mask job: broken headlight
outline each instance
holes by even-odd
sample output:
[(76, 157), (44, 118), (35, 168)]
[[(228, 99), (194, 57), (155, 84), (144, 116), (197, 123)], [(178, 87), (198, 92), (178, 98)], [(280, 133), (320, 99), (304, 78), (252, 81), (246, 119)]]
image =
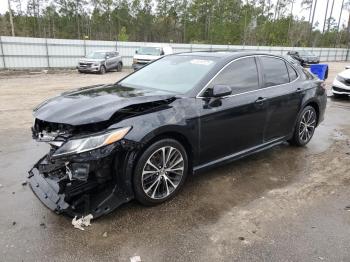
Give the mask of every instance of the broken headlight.
[(69, 140), (65, 143), (59, 148), (58, 148), (52, 156), (55, 157), (72, 154), (77, 154), (96, 149), (104, 146), (109, 145), (122, 139), (127, 134), (131, 127), (126, 127), (124, 128), (116, 129), (108, 132), (87, 137), (72, 139)]

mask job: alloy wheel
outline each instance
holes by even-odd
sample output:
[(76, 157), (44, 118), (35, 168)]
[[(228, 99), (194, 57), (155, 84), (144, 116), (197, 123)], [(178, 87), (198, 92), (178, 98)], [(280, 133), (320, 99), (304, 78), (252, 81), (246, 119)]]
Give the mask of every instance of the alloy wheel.
[(309, 109), (310, 110), (305, 111), (301, 119), (301, 121), (299, 127), (299, 136), (300, 140), (304, 143), (307, 143), (312, 137), (315, 129), (316, 123), (316, 114), (313, 110)]
[(167, 197), (173, 193), (180, 183), (183, 178), (184, 172), (184, 159), (180, 151), (174, 147), (170, 146), (165, 146), (158, 149), (149, 157), (144, 166), (142, 172), (142, 188), (145, 194), (152, 199), (163, 199)]

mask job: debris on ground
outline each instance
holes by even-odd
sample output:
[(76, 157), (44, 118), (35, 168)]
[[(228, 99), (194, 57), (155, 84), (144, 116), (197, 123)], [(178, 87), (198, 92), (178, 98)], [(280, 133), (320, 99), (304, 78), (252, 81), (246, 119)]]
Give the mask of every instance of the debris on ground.
[(16, 221), (13, 221), (12, 224), (13, 226), (16, 225)]
[(27, 181), (23, 181), (21, 184), (22, 186), (26, 186), (27, 185)]
[(344, 208), (344, 209), (348, 211), (350, 211), (350, 205), (349, 205)]
[(15, 194), (14, 190), (12, 193), (13, 194)]
[(40, 222), (40, 226), (44, 228), (46, 228), (46, 224), (42, 222), (41, 224)]
[(139, 256), (133, 256), (135, 257), (130, 257), (130, 262), (141, 262), (141, 257)]
[(106, 238), (108, 236), (107, 232), (104, 232), (102, 236)]
[(82, 218), (77, 219), (77, 217), (75, 216), (72, 221), (72, 225), (75, 226), (73, 227), (81, 230), (84, 230), (83, 226), (84, 227), (86, 227), (91, 225), (91, 223), (90, 222), (93, 217), (92, 213), (91, 215), (90, 213), (89, 215), (81, 217)]
[(246, 239), (243, 237), (238, 237), (239, 240), (244, 241)]

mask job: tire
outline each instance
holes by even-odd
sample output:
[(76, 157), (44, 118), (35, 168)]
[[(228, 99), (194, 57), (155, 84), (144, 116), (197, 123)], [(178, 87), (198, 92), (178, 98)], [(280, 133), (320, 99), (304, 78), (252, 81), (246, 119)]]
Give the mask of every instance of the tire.
[(294, 145), (299, 146), (305, 146), (310, 141), (313, 136), (316, 127), (317, 121), (317, 117), (318, 117), (315, 109), (311, 106), (306, 106), (300, 113), (299, 115), (296, 123), (294, 132), (293, 137), (289, 142)]
[(118, 63), (117, 68), (117, 72), (121, 72), (122, 70), (122, 63)]
[(102, 75), (106, 73), (106, 69), (104, 65), (103, 64), (100, 68), (100, 74), (102, 74)]
[[(177, 141), (173, 139), (162, 139), (150, 145), (141, 155), (134, 171), (133, 182), (135, 197), (137, 201), (144, 205), (151, 206), (165, 202), (176, 195), (182, 187), (186, 179), (188, 168), (188, 157), (185, 148)], [(167, 165), (167, 170), (163, 165), (163, 160)], [(164, 150), (165, 159), (163, 156), (163, 148)], [(172, 167), (172, 171), (170, 171), (170, 167)]]

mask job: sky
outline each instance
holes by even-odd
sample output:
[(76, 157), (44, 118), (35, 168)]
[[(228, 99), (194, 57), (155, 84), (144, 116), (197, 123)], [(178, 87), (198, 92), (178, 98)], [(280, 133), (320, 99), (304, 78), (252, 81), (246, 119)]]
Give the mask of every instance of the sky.
[[(322, 30), (323, 26), (327, 0), (317, 0), (317, 7), (315, 11), (314, 26), (318, 21), (318, 25), (317, 27)], [(301, 8), (301, 4), (302, 0), (295, 0), (293, 15), (299, 17), (297, 18), (305, 17), (306, 20), (308, 20), (309, 14), (309, 10), (304, 10)], [(334, 0), (330, 0), (328, 11), (328, 18), (331, 7), (331, 5), (332, 1), (334, 1), (334, 6), (332, 18), (333, 16), (336, 20), (336, 22), (338, 22), (341, 6), (343, 0)], [(7, 0), (0, 0), (0, 12), (1, 14), (5, 13), (8, 9), (8, 5)], [(347, 25), (348, 17), (349, 14), (347, 10), (344, 9), (342, 14), (341, 21), (341, 27), (343, 24)], [(21, 0), (24, 4), (27, 0)], [(272, 0), (275, 4), (278, 0)], [(346, 3), (347, 0), (345, 0)]]

